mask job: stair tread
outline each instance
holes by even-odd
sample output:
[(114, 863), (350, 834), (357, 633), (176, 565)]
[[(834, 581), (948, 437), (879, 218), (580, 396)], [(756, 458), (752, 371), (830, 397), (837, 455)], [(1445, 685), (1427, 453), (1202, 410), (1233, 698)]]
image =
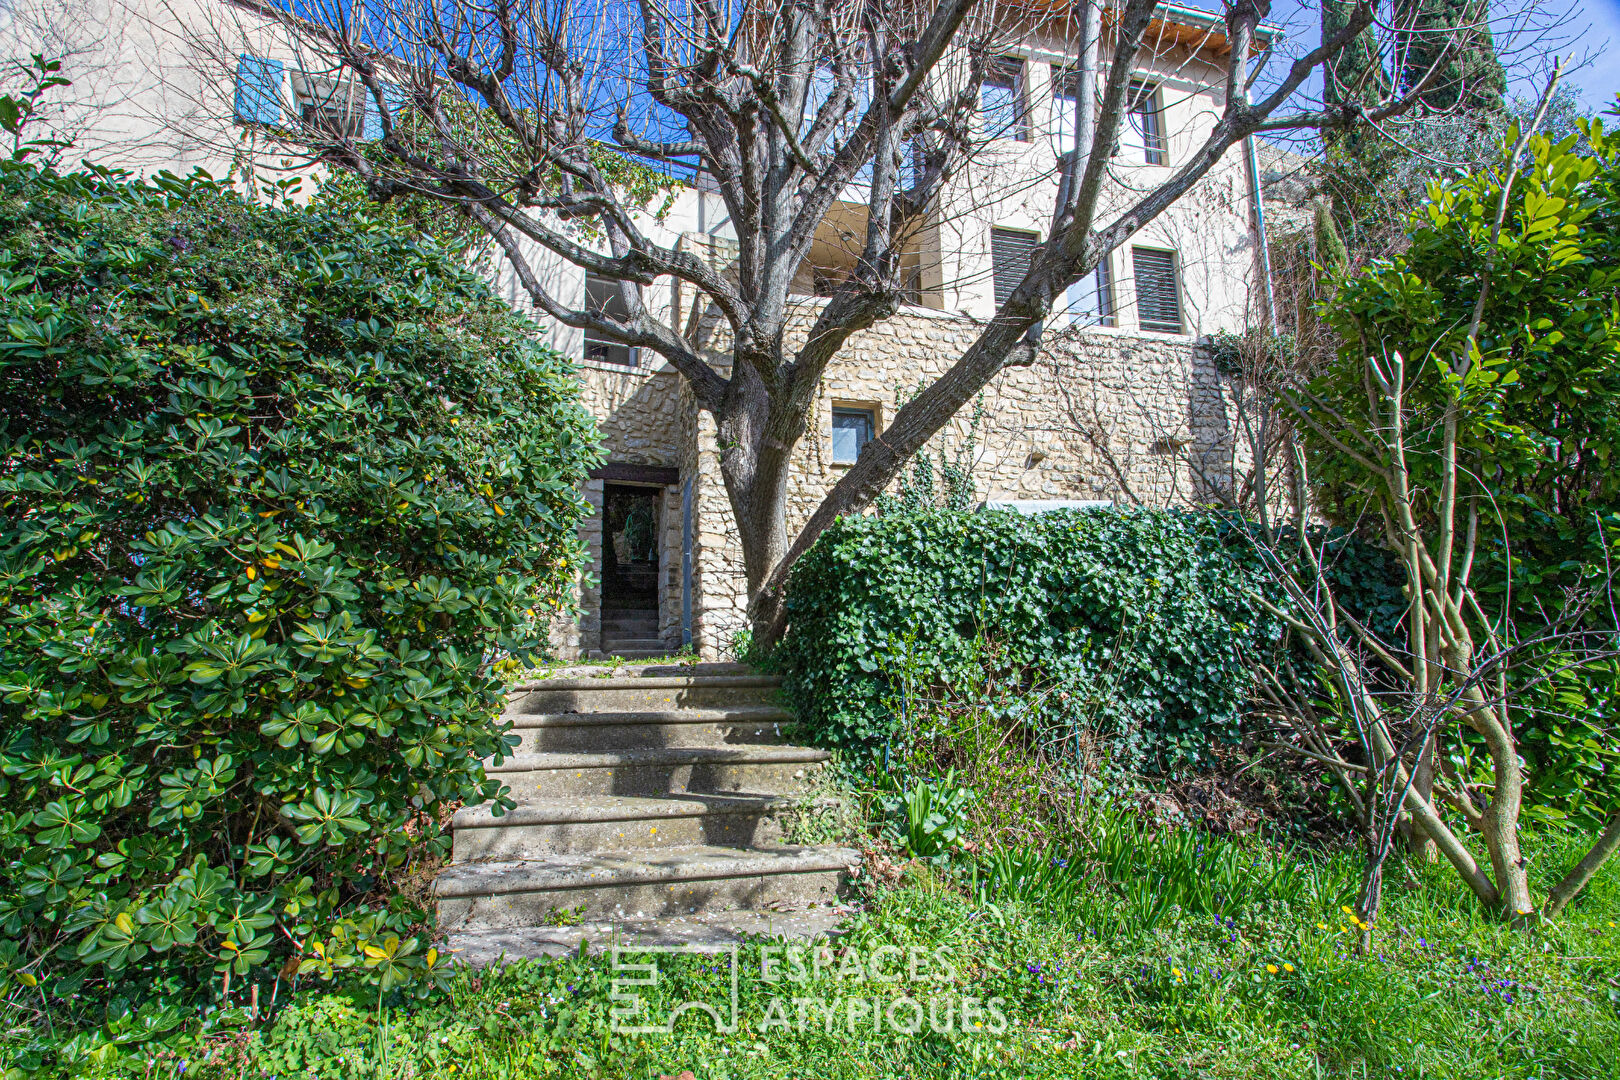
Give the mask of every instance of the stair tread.
[(498, 895), (508, 893), (595, 888), (771, 875), (843, 871), (860, 862), (860, 854), (853, 849), (827, 846), (782, 846), (778, 848), (743, 848), (697, 845), (693, 846), (586, 854), (557, 854), (538, 859), (453, 864), (441, 872), (434, 885), (439, 898)]
[(463, 808), (454, 815), (453, 828), (493, 828), (508, 826), (654, 820), (715, 814), (757, 812), (796, 806), (801, 800), (795, 797), (758, 793), (737, 792), (720, 794), (702, 793), (659, 796), (603, 795), (547, 798), (538, 797), (519, 800), (516, 807), (497, 817), (488, 803)]
[[(738, 675), (624, 674), (605, 677), (559, 678), (518, 683), (509, 688), (509, 692), (526, 693), (549, 691), (575, 691), (631, 689), (638, 690), (712, 688), (718, 689), (741, 688), (775, 688), (781, 685), (780, 676)], [(659, 665), (653, 668), (656, 672), (661, 666), (666, 673), (670, 667)]]
[(764, 937), (771, 940), (813, 941), (834, 932), (849, 908), (823, 907), (804, 910), (774, 911), (740, 911), (657, 918), (628, 919), (609, 922), (591, 921), (564, 927), (532, 927), (450, 932), (446, 945), (456, 962), (481, 967), (512, 960), (576, 955), (582, 942), (590, 952), (616, 946), (727, 945), (749, 938)]
[(639, 748), (607, 752), (586, 753), (543, 751), (508, 755), (501, 764), (486, 763), (486, 771), (492, 773), (509, 773), (554, 770), (608, 768), (621, 766), (711, 764), (754, 764), (816, 762), (827, 760), (830, 756), (827, 751), (809, 747), (766, 744), (737, 744), (728, 746)]
[(509, 713), (503, 718), (511, 720), (517, 729), (551, 727), (650, 725), (700, 723), (735, 724), (787, 722), (793, 720), (793, 713), (775, 706), (716, 706), (705, 708), (686, 708), (662, 710), (635, 710), (575, 712)]

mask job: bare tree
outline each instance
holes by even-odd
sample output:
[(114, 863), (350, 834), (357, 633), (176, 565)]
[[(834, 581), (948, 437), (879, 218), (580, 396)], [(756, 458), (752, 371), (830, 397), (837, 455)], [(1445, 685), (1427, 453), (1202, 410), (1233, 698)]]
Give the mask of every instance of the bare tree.
[[(289, 134), (324, 162), (356, 172), (379, 199), (409, 193), (441, 200), (478, 222), (501, 248), (536, 309), (557, 321), (666, 358), (718, 426), (721, 469), (739, 533), (756, 636), (768, 644), (782, 631), (781, 588), (790, 565), (838, 516), (865, 508), (934, 434), (1005, 368), (1033, 363), (1053, 302), (1109, 253), (1191, 191), (1231, 149), (1257, 133), (1318, 130), (1382, 122), (1409, 108), (1427, 86), (1424, 78), (1351, 109), (1300, 107), (1298, 95), (1316, 70), (1370, 27), (1381, 33), (1373, 0), (1354, 2), (1338, 30), (1283, 63), (1262, 41), (1269, 0), (1227, 3), (1223, 27), (1206, 35), (1224, 57), (1223, 106), (1193, 155), (1147, 189), (1119, 192), (1109, 161), (1132, 106), (1133, 70), (1158, 47), (1170, 53), (1157, 0), (1089, 0), (1060, 4), (998, 0), (640, 0), (634, 5), (563, 0), (312, 0), (289, 25), (351, 74), (382, 126), (373, 144), (341, 126)], [(978, 114), (980, 88), (1004, 46), (1039, 29), (1068, 40), (1078, 112), (1074, 147), (1060, 157), (1050, 221), (1021, 281), (947, 370), (902, 406), (793, 537), (786, 528), (789, 463), (810, 422), (823, 373), (852, 335), (892, 316), (908, 295), (902, 269), (908, 241), (947, 188), (968, 180), (993, 138)], [(701, 175), (725, 203), (738, 238), (731, 262), (654, 240), (622, 180), (627, 159)], [(856, 249), (853, 267), (811, 318), (789, 302), (794, 279), (824, 224), (836, 218)], [(563, 260), (619, 285), (618, 314), (566, 301), (549, 289), (539, 258)], [(664, 278), (698, 298), (686, 320), (656, 317), (640, 290)]]

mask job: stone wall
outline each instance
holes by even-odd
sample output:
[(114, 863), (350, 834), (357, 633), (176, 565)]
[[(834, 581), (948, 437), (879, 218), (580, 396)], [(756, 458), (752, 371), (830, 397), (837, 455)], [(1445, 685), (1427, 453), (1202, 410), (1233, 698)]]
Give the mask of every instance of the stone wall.
[[(690, 418), (683, 411), (680, 381), (675, 372), (662, 363), (631, 368), (585, 361), (579, 373), (582, 401), (597, 421), (608, 457), (611, 462), (676, 467), (682, 466), (684, 449), (690, 444)], [(579, 610), (554, 619), (550, 634), (551, 646), (558, 656), (571, 659), (596, 650), (600, 647), (600, 595), (596, 573), (601, 564), (603, 503), (606, 483), (598, 478), (586, 481), (583, 494), (594, 510), (578, 531), (588, 553), (587, 566), (578, 578), (576, 594)], [(663, 555), (660, 624), (660, 637), (672, 651), (680, 645), (681, 589), (680, 570), (681, 514), (679, 487), (663, 489), (660, 506)]]
[[(972, 472), (977, 500), (1085, 499), (1158, 506), (1210, 501), (1229, 483), (1237, 450), (1229, 389), (1204, 350), (1187, 337), (1094, 329), (1054, 333), (1036, 364), (1003, 372), (986, 390), (982, 415), (975, 435), (970, 404), (926, 448), (937, 459), (942, 450), (952, 461), (973, 434)], [(940, 375), (981, 329), (966, 318), (911, 311), (854, 336), (826, 373), (817, 413), (794, 461), (787, 514), (789, 536), (795, 535), (846, 468), (831, 462), (831, 409), (836, 404), (874, 408), (880, 430), (915, 389)], [(694, 410), (697, 438), (682, 462), (682, 474), (695, 476), (693, 640), (704, 658), (720, 658), (746, 622), (746, 585), (733, 520), (720, 476), (713, 419)]]

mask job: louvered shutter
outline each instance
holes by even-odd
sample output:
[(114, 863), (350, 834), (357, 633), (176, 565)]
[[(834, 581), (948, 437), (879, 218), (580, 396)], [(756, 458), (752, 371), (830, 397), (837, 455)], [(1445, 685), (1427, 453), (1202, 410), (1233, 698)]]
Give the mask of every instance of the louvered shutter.
[(1142, 329), (1174, 333), (1182, 333), (1182, 322), (1179, 298), (1179, 287), (1174, 252), (1134, 248), (1133, 255), (1138, 321)]
[(241, 55), (238, 63), (233, 111), (235, 120), (244, 123), (275, 125), (282, 121), (281, 87), (286, 65), (277, 60)]
[(991, 236), (995, 302), (998, 309), (1005, 303), (1029, 270), (1032, 253), (1039, 240), (1037, 234), (1017, 230), (991, 229)]
[[(367, 141), (377, 141), (384, 137), (383, 117), (369, 89), (362, 83), (359, 88), (364, 100), (364, 116), (363, 139)], [(397, 125), (405, 105), (406, 97), (404, 89), (392, 83), (382, 83), (382, 96), (391, 122)]]

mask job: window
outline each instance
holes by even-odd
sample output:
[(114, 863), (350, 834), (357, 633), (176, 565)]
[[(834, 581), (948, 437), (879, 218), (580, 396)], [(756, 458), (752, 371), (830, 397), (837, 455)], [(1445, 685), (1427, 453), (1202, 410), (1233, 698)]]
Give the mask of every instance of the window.
[(243, 55), (238, 60), (233, 108), (233, 116), (236, 121), (247, 124), (277, 125), (283, 120), (281, 90), (286, 66), (280, 61)]
[(1183, 331), (1179, 294), (1179, 281), (1175, 253), (1168, 251), (1133, 247), (1133, 268), (1135, 283), (1138, 324), (1144, 330), (1178, 333)]
[(1167, 148), (1163, 128), (1158, 86), (1134, 79), (1130, 85), (1128, 100), (1129, 114), (1127, 118), (1125, 144), (1127, 159), (1135, 163), (1162, 165), (1167, 163)]
[(992, 63), (981, 85), (981, 112), (986, 134), (992, 138), (1002, 138), (1023, 141), (1027, 140), (1024, 94), (1024, 70), (1022, 61), (1015, 58), (1003, 58)]
[(991, 242), (995, 303), (999, 310), (1028, 272), (1033, 251), (1039, 241), (1038, 234), (1017, 230), (991, 229)]
[(875, 425), (875, 410), (850, 407), (834, 407), (832, 411), (833, 451), (833, 463), (838, 464), (854, 464), (858, 458), (861, 448), (874, 437)]
[(365, 93), (363, 85), (352, 77), (336, 77), (294, 72), (292, 79), (293, 94), (299, 119), (307, 129), (343, 139), (359, 138), (365, 127)]
[(1078, 122), (1080, 106), (1079, 89), (1080, 81), (1078, 71), (1054, 66), (1052, 72), (1052, 131), (1058, 153), (1069, 153), (1078, 147)]
[[(586, 273), (586, 306), (589, 311), (625, 321), (631, 316), (618, 281)], [(585, 359), (626, 366), (636, 366), (636, 356), (633, 348), (608, 338), (587, 327), (585, 334)]]
[(1070, 286), (1065, 294), (1066, 312), (1070, 324), (1112, 326), (1116, 325), (1109, 258), (1106, 254), (1093, 273)]

